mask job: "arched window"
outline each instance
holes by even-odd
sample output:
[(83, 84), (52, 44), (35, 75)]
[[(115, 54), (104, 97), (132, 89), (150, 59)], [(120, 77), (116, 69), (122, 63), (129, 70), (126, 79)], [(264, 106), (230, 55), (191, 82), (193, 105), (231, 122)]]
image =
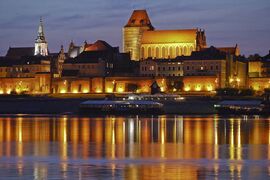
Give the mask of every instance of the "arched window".
[(183, 51), (183, 55), (187, 55), (187, 50), (186, 46), (184, 46)]
[(193, 49), (192, 45), (191, 47), (190, 45), (190, 55), (192, 53)]
[(172, 47), (169, 47), (169, 52), (168, 57), (173, 58), (173, 51)]
[(156, 47), (156, 58), (159, 58), (159, 49), (160, 48)]
[(176, 50), (176, 56), (179, 56), (180, 55), (179, 48), (177, 45)]
[(144, 51), (144, 47), (142, 47), (141, 50), (141, 57), (143, 60), (145, 56), (144, 53), (145, 49)]
[(165, 58), (165, 47), (162, 47), (162, 58)]
[(169, 52), (169, 48), (168, 46), (165, 50), (165, 57), (163, 58), (168, 58)]
[(151, 52), (151, 47), (148, 47), (148, 57), (152, 57)]

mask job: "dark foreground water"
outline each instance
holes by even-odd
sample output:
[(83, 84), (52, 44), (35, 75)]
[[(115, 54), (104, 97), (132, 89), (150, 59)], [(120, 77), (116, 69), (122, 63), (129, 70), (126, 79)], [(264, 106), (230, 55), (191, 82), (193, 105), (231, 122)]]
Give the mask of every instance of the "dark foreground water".
[(213, 115), (214, 116), (164, 116), (142, 117), (138, 116), (124, 117), (113, 117), (87, 118), (63, 116), (59, 117), (23, 116), (11, 117), (0, 117), (0, 179), (131, 179), (270, 179), (270, 119), (256, 116), (224, 118)]

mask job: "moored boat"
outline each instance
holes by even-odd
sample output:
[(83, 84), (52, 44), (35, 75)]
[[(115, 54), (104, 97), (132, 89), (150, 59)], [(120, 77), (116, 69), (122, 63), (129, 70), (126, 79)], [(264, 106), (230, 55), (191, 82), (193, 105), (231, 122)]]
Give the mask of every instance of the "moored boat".
[(163, 112), (163, 104), (158, 102), (141, 100), (89, 100), (80, 104), (79, 108), (81, 113), (87, 113), (96, 114), (101, 112), (111, 114), (118, 113), (123, 114), (127, 113), (132, 114), (146, 113), (150, 113), (159, 114)]
[(217, 110), (219, 114), (260, 114), (265, 113), (265, 107), (262, 101), (256, 100), (224, 100), (214, 105), (215, 109)]

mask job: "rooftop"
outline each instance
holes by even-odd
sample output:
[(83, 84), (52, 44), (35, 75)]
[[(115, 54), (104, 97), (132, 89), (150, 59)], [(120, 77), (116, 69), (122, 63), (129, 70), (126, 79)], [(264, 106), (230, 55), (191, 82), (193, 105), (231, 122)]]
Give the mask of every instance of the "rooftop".
[(23, 56), (33, 56), (34, 54), (35, 48), (33, 47), (10, 47), (8, 50), (7, 55), (6, 53), (6, 57), (17, 58), (19, 58)]
[(111, 52), (107, 51), (84, 51), (76, 57), (74, 58), (67, 59), (64, 63), (67, 64), (86, 63), (97, 63), (101, 60), (106, 60), (110, 59), (111, 55), (112, 57), (113, 55)]
[(145, 26), (146, 27), (150, 27), (150, 29), (154, 29), (154, 28), (151, 23), (151, 22), (146, 10), (134, 10), (128, 22), (125, 26), (126, 27), (141, 27)]
[(45, 64), (48, 64), (50, 60), (50, 57), (46, 56), (24, 56), (18, 59), (18, 58), (3, 57), (0, 57), (0, 66), (3, 67), (7, 67), (17, 65), (25, 65), (38, 64), (42, 64), (46, 61), (47, 63)]
[(192, 42), (192, 43), (196, 41), (197, 33), (198, 30), (196, 29), (184, 29), (182, 30), (162, 30), (146, 31), (143, 33), (142, 40), (142, 44), (147, 44), (166, 43), (183, 43)]
[(227, 57), (225, 52), (223, 52), (216, 48), (212, 46), (211, 47), (203, 49), (202, 51), (193, 51), (191, 55), (192, 56), (179, 56), (175, 59), (182, 60), (225, 60)]
[(87, 44), (85, 48), (85, 51), (100, 51), (113, 50), (114, 48), (106, 42), (102, 40), (99, 40), (97, 41), (93, 44)]

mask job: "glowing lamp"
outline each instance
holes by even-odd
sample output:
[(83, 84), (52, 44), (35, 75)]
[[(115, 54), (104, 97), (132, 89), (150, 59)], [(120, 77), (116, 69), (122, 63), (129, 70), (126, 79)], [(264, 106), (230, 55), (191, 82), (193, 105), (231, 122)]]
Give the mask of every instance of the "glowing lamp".
[(187, 86), (183, 89), (186, 91), (190, 91), (190, 86)]
[(88, 93), (90, 91), (87, 89), (83, 89), (83, 93)]
[(107, 88), (106, 91), (108, 93), (112, 93), (113, 91), (113, 89), (111, 88)]
[(4, 91), (2, 90), (0, 90), (0, 94), (4, 94)]
[(197, 85), (195, 88), (196, 91), (201, 91), (201, 85)]
[(259, 85), (256, 84), (254, 87), (255, 92), (256, 91), (259, 91)]
[(100, 88), (98, 88), (94, 91), (97, 93), (101, 93), (102, 92)]
[(162, 87), (160, 88), (161, 92), (164, 92), (166, 90), (164, 89), (166, 88)]
[(71, 92), (74, 93), (78, 93), (78, 90), (75, 89)]
[(117, 92), (122, 93), (120, 92), (124, 92), (124, 88), (123, 87), (119, 87), (118, 89), (117, 87)]
[(61, 94), (66, 93), (66, 90), (65, 89), (61, 89), (60, 92)]
[(212, 85), (208, 85), (207, 87), (207, 91), (212, 91), (213, 89)]

